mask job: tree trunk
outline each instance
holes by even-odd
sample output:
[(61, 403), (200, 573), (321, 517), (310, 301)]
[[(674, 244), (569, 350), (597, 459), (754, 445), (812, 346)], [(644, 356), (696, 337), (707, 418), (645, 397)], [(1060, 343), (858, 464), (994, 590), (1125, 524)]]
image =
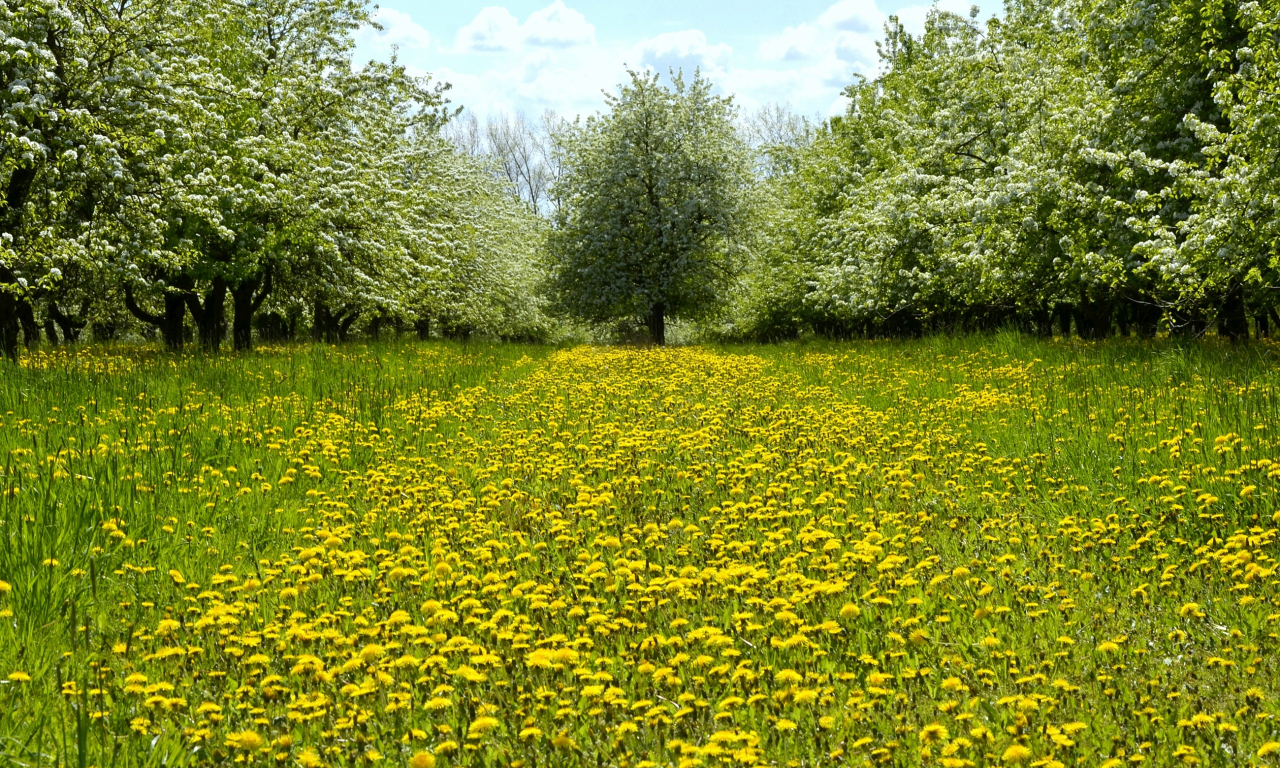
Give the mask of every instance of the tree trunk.
[[(180, 352), (184, 346), (184, 324), (188, 295), (187, 291), (174, 290), (174, 286), (169, 286), (164, 296), (164, 314), (157, 315), (144, 310), (137, 303), (131, 286), (125, 289), (125, 307), (138, 319), (159, 329), (167, 348), (175, 352)], [(70, 320), (59, 313), (52, 316), (62, 325), (65, 338)], [(59, 317), (69, 321), (64, 323)]]
[(328, 333), (328, 329), (331, 323), (330, 317), (331, 317), (327, 304), (321, 299), (317, 298), (314, 303), (312, 326), (312, 333), (313, 341), (317, 343), (327, 340)]
[(202, 302), (193, 291), (186, 295), (187, 305), (191, 312), (198, 328), (201, 344), (205, 351), (213, 353), (218, 352), (225, 333), (225, 307), (228, 290), (228, 285), (222, 277), (215, 277)]
[(22, 332), (24, 344), (27, 349), (33, 349), (38, 346), (40, 339), (40, 329), (37, 323), (32, 305), (26, 298), (18, 298), (16, 306), (18, 317)]
[(18, 340), (20, 329), (18, 313), (18, 306), (19, 298), (16, 292), (18, 288), (16, 277), (7, 267), (0, 266), (0, 352), (11, 360), (16, 361), (18, 352)]
[(665, 307), (663, 302), (657, 302), (652, 306), (646, 323), (650, 334), (651, 341), (658, 346), (665, 346), (666, 342), (665, 331)]
[(242, 281), (233, 291), (233, 320), (232, 333), (235, 351), (249, 351), (252, 346), (252, 329), (254, 317), (273, 288), (272, 272), (269, 268), (264, 276)]
[(350, 330), (361, 314), (359, 310), (350, 310), (343, 315), (337, 324), (337, 341), (344, 342), (348, 342)]
[(430, 316), (424, 314), (416, 319), (414, 323), (414, 328), (420, 341), (426, 341), (430, 339), (431, 333), (431, 320)]
[(1243, 286), (1237, 283), (1230, 288), (1221, 307), (1218, 325), (1220, 334), (1233, 342), (1245, 342), (1249, 340), (1249, 331), (1244, 296)]
[(87, 300), (82, 302), (78, 315), (74, 317), (64, 314), (56, 301), (50, 301), (46, 314), (46, 332), (50, 337), (51, 343), (56, 343), (55, 334), (48, 334), (50, 322), (55, 323), (61, 332), (62, 344), (71, 344), (78, 341), (81, 333), (88, 323), (84, 319), (91, 307)]
[(1067, 339), (1071, 337), (1072, 329), (1072, 317), (1073, 313), (1071, 305), (1063, 303), (1056, 305), (1056, 312), (1059, 325), (1059, 331), (1062, 338)]
[(1139, 294), (1138, 299), (1130, 301), (1130, 312), (1137, 335), (1142, 338), (1153, 338), (1158, 334), (1162, 313), (1154, 297), (1143, 294)]

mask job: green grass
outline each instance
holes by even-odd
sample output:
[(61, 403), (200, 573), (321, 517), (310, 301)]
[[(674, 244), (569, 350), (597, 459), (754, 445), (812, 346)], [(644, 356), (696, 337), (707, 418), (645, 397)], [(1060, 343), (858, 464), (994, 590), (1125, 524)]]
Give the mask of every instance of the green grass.
[[(0, 602), (0, 755), (16, 764), (161, 765), (260, 762), (345, 765), (371, 760), (536, 765), (678, 763), (682, 755), (719, 765), (707, 738), (730, 729), (743, 762), (983, 765), (1016, 761), (1023, 746), (1045, 765), (1183, 761), (1271, 764), (1266, 744), (1279, 738), (1275, 653), (1280, 605), (1276, 574), (1280, 409), (1275, 345), (1044, 341), (1000, 335), (965, 339), (619, 351), (471, 344), (276, 347), (245, 355), (171, 357), (154, 349), (100, 347), (32, 355), (0, 376), (0, 579), (11, 586)], [(671, 703), (638, 713), (566, 692), (544, 704), (534, 689), (577, 691), (584, 683), (529, 662), (530, 648), (577, 644), (583, 670), (605, 670), (626, 700)], [(700, 642), (681, 635), (701, 624), (717, 628), (756, 672), (731, 682), (667, 658)], [(487, 682), (461, 682), (447, 638), (469, 642)], [(321, 720), (294, 721), (283, 707), (323, 693), (333, 701)], [(397, 667), (390, 648), (404, 640), (404, 653), (442, 653), (447, 666)], [(334, 677), (293, 671), (302, 650), (323, 657)], [(141, 672), (178, 689), (130, 692), (126, 677)], [(718, 700), (764, 698), (715, 719)], [(265, 753), (238, 746), (245, 730), (263, 735)], [(491, 734), (466, 736), (488, 711), (498, 720)], [(274, 657), (266, 669), (244, 664), (257, 648)], [(424, 634), (399, 636), (398, 609)], [(514, 611), (506, 636), (484, 621)], [(234, 624), (212, 624), (221, 606), (233, 606)], [(781, 670), (797, 670), (804, 683), (784, 686)], [(398, 690), (412, 691), (410, 707), (398, 711)]]

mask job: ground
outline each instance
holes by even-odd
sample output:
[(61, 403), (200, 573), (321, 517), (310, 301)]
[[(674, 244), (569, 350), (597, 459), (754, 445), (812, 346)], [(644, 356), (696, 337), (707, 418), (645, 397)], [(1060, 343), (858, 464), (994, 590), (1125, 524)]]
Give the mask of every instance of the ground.
[(856, 765), (1268, 765), (1280, 763), (1276, 491), (1280, 465), (1277, 347), (1033, 341), (1006, 335), (964, 340), (724, 348), (618, 349), (435, 344), (273, 348), (239, 356), (175, 358), (153, 349), (95, 347), (30, 354), (0, 376), (0, 755), (17, 764), (115, 765), (249, 763), (285, 765)]

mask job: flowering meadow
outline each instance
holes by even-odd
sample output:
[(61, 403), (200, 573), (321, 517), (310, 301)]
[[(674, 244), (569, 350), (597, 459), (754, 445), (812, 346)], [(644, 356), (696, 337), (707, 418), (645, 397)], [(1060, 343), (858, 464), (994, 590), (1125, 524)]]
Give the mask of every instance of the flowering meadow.
[(0, 378), (0, 752), (10, 765), (559, 766), (899, 765), (984, 766), (1280, 765), (1280, 594), (1277, 576), (1280, 462), (1279, 347), (1047, 342), (1002, 336), (973, 340), (762, 347), (623, 349), (431, 344), (272, 348), (214, 359), (111, 346), (29, 353)]

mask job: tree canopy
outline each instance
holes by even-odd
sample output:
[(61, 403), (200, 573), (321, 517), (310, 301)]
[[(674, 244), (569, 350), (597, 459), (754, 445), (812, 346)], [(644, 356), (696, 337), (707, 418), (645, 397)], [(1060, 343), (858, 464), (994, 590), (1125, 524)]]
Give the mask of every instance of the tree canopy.
[(689, 80), (674, 72), (668, 88), (655, 73), (630, 72), (630, 82), (608, 99), (608, 112), (567, 129), (560, 138), (561, 176), (554, 193), (561, 202), (549, 240), (551, 298), (571, 315), (597, 323), (643, 319), (655, 343), (664, 344), (666, 317), (697, 319), (715, 312), (738, 274), (741, 226), (745, 220), (751, 179), (749, 158), (735, 125), (732, 100), (712, 94), (712, 84), (698, 73)]
[(1095, 338), (1114, 333), (1201, 333), (1215, 321), (1221, 333), (1237, 339), (1248, 335), (1250, 314), (1263, 334), (1275, 323), (1276, 250), (1275, 15), (1261, 4), (1195, 0), (1068, 0), (1008, 0), (1003, 15), (986, 22), (937, 10), (930, 13), (923, 36), (911, 36), (893, 19), (881, 47), (882, 73), (847, 88), (851, 106), (807, 144), (790, 147), (788, 164), (767, 179), (769, 252), (756, 261), (736, 313), (737, 332), (766, 338), (814, 332), (837, 336), (979, 329), (1010, 324), (1043, 334), (1055, 330)]
[(1237, 341), (1280, 325), (1280, 125), (1280, 21), (1269, 3), (1228, 0), (1011, 0), (989, 21), (932, 9), (920, 36), (890, 19), (876, 76), (852, 79), (845, 114), (811, 122), (775, 104), (745, 116), (701, 74), (634, 72), (599, 114), (575, 121), (492, 115), (485, 125), (448, 104), (448, 85), (410, 74), (398, 61), (357, 63), (354, 34), (374, 22), (365, 0), (5, 0), (0, 3), (0, 351), (14, 357), (19, 346), (121, 336), (157, 338), (175, 350), (197, 341), (204, 350), (306, 336), (331, 342), (393, 328), (431, 335), (550, 339), (583, 328), (647, 327), (649, 337), (664, 342), (669, 318), (721, 337), (768, 339), (960, 332), (1012, 325), (1037, 334), (1221, 334)]

